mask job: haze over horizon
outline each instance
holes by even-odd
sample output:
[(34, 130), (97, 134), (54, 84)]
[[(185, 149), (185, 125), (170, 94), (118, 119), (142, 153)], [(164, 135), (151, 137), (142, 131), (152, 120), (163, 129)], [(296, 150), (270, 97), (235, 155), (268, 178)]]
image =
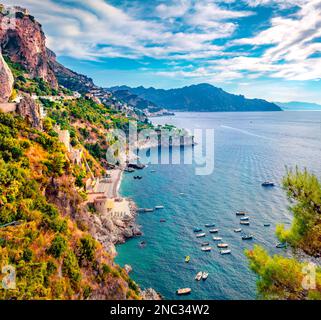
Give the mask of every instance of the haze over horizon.
[(69, 68), (92, 77), (97, 84), (106, 87), (118, 85), (139, 86), (162, 88), (176, 88), (201, 83), (209, 83), (232, 93), (279, 102), (298, 101), (321, 103), (320, 83), (321, 73), (321, 0), (198, 0), (162, 1), (94, 0), (87, 2), (79, 0), (60, 1), (44, 0), (0, 0), (0, 2), (9, 5), (15, 4), (28, 8), (43, 26), (48, 39), (48, 47), (56, 52), (59, 60)]

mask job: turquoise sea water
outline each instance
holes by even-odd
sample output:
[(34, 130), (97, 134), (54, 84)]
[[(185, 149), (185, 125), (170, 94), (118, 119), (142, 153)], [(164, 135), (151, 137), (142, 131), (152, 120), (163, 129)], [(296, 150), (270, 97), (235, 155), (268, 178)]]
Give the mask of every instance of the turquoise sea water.
[[(118, 255), (116, 260), (120, 265), (129, 264), (133, 267), (132, 277), (142, 288), (153, 287), (167, 299), (181, 299), (174, 294), (178, 288), (187, 287), (192, 288), (192, 294), (183, 299), (255, 299), (256, 295), (255, 286), (256, 276), (249, 270), (243, 249), (250, 248), (256, 243), (263, 246), (272, 253), (288, 254), (284, 250), (276, 249), (275, 227), (277, 223), (283, 223), (288, 226), (291, 222), (291, 215), (287, 208), (288, 204), (285, 193), (280, 186), (281, 180), (285, 173), (285, 166), (307, 168), (320, 176), (321, 162), (321, 112), (285, 112), (281, 113), (177, 113), (176, 117), (159, 118), (154, 121), (161, 124), (170, 123), (183, 128), (215, 128), (215, 170), (210, 176), (195, 176), (195, 165), (152, 165), (138, 174), (143, 176), (143, 180), (133, 180), (133, 174), (125, 174), (121, 187), (121, 194), (133, 198), (139, 206), (148, 208), (163, 204), (166, 209), (139, 215), (138, 220), (144, 235), (117, 247)], [(192, 228), (199, 227), (204, 228), (205, 223), (215, 223), (224, 242), (229, 244), (232, 251), (232, 255), (222, 256), (208, 232), (206, 238), (196, 239)], [(242, 229), (254, 235), (254, 241), (242, 241), (240, 234), (234, 233), (233, 229), (239, 227), (239, 220), (235, 215), (236, 210), (250, 211), (251, 225)], [(207, 271), (209, 275), (207, 281), (198, 282), (193, 279), (198, 271)], [(274, 189), (263, 189), (260, 183), (270, 179), (278, 184)], [(209, 241), (213, 248), (212, 252), (205, 253), (200, 250), (200, 244), (205, 241)], [(191, 255), (191, 261), (188, 265), (183, 261), (186, 255)], [(177, 148), (171, 151), (174, 156), (180, 155), (181, 150)], [(143, 239), (147, 244), (143, 249), (139, 245)], [(263, 223), (271, 223), (271, 227), (264, 227)], [(166, 219), (166, 223), (159, 223), (162, 218)]]

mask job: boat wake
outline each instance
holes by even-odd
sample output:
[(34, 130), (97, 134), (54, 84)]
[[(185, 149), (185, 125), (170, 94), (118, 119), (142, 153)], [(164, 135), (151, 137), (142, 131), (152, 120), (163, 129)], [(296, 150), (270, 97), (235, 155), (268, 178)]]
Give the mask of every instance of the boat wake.
[(235, 131), (251, 136), (260, 138), (272, 141), (276, 140), (265, 136), (255, 134), (248, 131), (232, 127), (223, 125), (222, 125), (219, 127), (226, 129)]

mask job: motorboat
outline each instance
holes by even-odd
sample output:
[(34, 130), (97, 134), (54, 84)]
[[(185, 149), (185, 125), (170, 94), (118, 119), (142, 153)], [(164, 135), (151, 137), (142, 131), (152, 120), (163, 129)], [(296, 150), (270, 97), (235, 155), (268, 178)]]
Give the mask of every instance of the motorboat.
[(208, 277), (209, 275), (209, 273), (205, 272), (203, 272), (202, 279), (203, 280), (205, 281)]
[(224, 255), (231, 254), (231, 250), (222, 250), (220, 251), (221, 255)]
[(242, 229), (240, 228), (234, 229), (234, 232), (237, 233), (243, 232), (242, 231)]
[(242, 238), (242, 240), (252, 240), (253, 238), (253, 236), (251, 235), (243, 235)]
[(200, 233), (196, 235), (196, 238), (201, 238), (206, 236), (206, 233)]
[(274, 183), (269, 181), (266, 181), (262, 183), (262, 187), (273, 187), (276, 185)]
[(196, 281), (200, 281), (202, 279), (203, 273), (204, 272), (198, 272), (195, 278)]
[(206, 247), (202, 247), (201, 250), (205, 252), (208, 252), (212, 250), (212, 247), (208, 246)]
[(220, 241), (223, 239), (220, 237), (213, 237), (213, 240), (216, 241)]
[(240, 221), (241, 226), (242, 225), (249, 226), (250, 224), (250, 222), (248, 221)]
[(192, 292), (191, 288), (183, 288), (179, 289), (176, 291), (177, 295), (187, 295), (191, 293)]
[(155, 206), (156, 211), (157, 210), (164, 209), (164, 206)]
[(218, 233), (219, 231), (219, 229), (212, 229), (208, 231), (211, 233)]
[(220, 243), (216, 246), (219, 248), (224, 249), (228, 248), (229, 245), (224, 243)]

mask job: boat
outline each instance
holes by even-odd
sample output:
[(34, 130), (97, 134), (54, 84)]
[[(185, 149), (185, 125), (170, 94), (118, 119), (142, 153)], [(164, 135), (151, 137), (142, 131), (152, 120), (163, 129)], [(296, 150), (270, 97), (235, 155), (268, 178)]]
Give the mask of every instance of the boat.
[(220, 241), (223, 239), (220, 237), (213, 237), (213, 240), (216, 241)]
[(194, 230), (194, 233), (200, 232), (203, 230), (200, 228), (194, 228), (193, 232)]
[(201, 250), (205, 252), (208, 252), (212, 250), (212, 247), (208, 246), (204, 247), (202, 247)]
[(162, 223), (165, 223), (167, 221), (164, 219), (160, 219), (161, 224)]
[(247, 216), (243, 217), (242, 218), (241, 216), (240, 221), (248, 221), (249, 219), (249, 217)]
[(233, 232), (238, 233), (242, 232), (242, 229), (240, 228), (236, 229), (233, 230), (235, 231)]
[(177, 295), (186, 295), (190, 294), (192, 290), (190, 289), (192, 288), (181, 288), (183, 289), (179, 289), (176, 291)]
[(278, 243), (276, 246), (276, 248), (280, 248), (279, 249), (283, 248), (287, 248), (287, 243)]
[(269, 181), (266, 181), (262, 183), (262, 187), (273, 187), (276, 185), (274, 183)]
[(138, 207), (137, 212), (145, 212), (145, 208), (139, 208)]
[(133, 168), (128, 168), (128, 167), (124, 169), (125, 172), (130, 173), (135, 172), (135, 169)]
[(246, 215), (246, 212), (244, 211), (237, 211), (236, 214), (238, 216), (242, 216)]
[(229, 245), (224, 243), (220, 243), (216, 246), (219, 248), (223, 248), (221, 249), (225, 248), (228, 248)]
[(264, 227), (270, 227), (272, 225), (270, 223), (266, 223), (265, 222)]
[(218, 233), (219, 231), (219, 229), (212, 229), (208, 231), (211, 233)]
[(231, 254), (231, 250), (227, 250), (229, 249), (225, 250), (221, 250), (220, 253), (222, 255), (224, 255)]
[(157, 171), (155, 170), (151, 170), (151, 173), (155, 173)]
[(152, 208), (145, 208), (144, 210), (145, 214), (147, 212), (154, 212), (154, 209)]
[(186, 256), (185, 258), (185, 262), (188, 263), (190, 262), (190, 256)]
[(203, 273), (204, 272), (198, 272), (195, 278), (195, 280), (200, 281), (202, 279)]
[(241, 226), (242, 225), (246, 225), (246, 226), (250, 225), (250, 222), (248, 221), (240, 221)]
[(141, 241), (140, 243), (140, 247), (143, 248), (146, 246), (146, 241)]
[(200, 233), (196, 235), (196, 238), (201, 238), (206, 236), (206, 233)]
[(164, 206), (155, 206), (156, 211), (157, 210), (164, 209)]
[(133, 178), (136, 180), (140, 180), (144, 177), (140, 176), (134, 176)]
[(215, 224), (205, 224), (205, 227), (208, 228), (215, 227)]
[(251, 235), (243, 235), (242, 238), (242, 240), (252, 240), (253, 238), (253, 236)]
[(209, 244), (209, 242), (203, 242), (201, 245), (202, 247), (210, 245)]
[(204, 281), (208, 278), (209, 274), (210, 273), (204, 272), (203, 271), (202, 280)]

